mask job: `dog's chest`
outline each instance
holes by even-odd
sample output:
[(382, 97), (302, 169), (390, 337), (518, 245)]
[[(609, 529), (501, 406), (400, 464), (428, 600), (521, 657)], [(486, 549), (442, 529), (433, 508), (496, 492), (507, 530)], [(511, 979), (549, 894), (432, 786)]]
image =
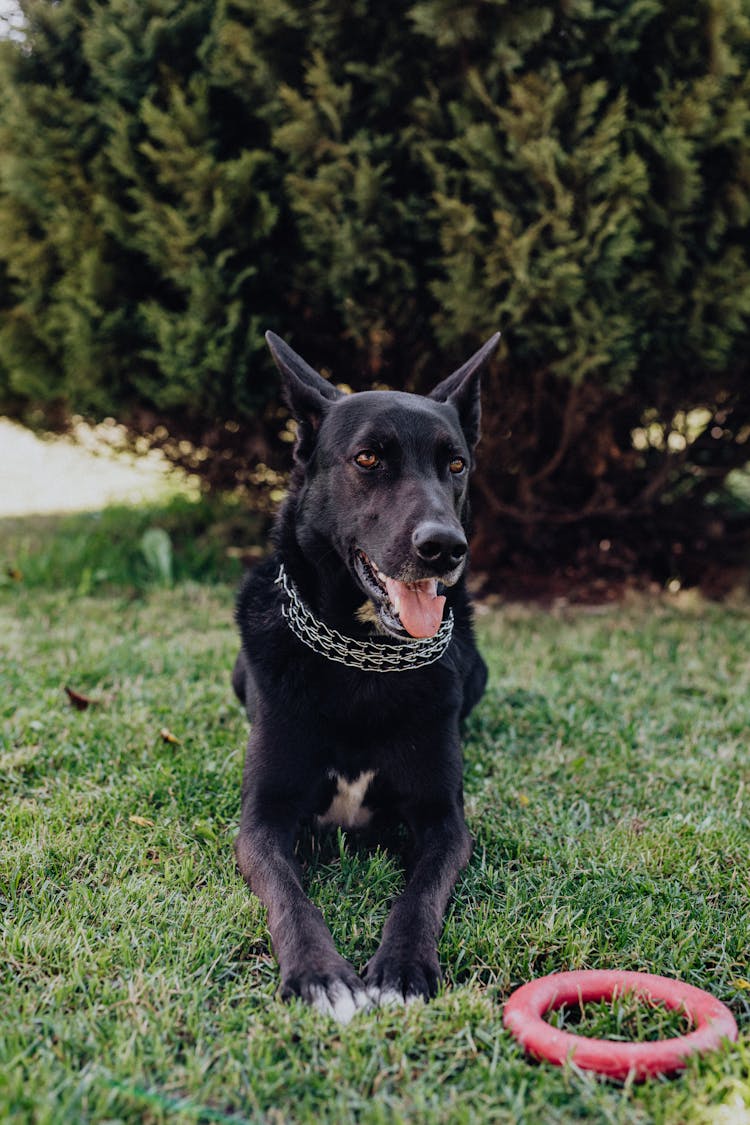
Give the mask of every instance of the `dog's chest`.
[(325, 812), (316, 817), (320, 825), (334, 825), (349, 829), (362, 828), (368, 824), (372, 816), (372, 810), (364, 805), (365, 797), (375, 775), (374, 769), (363, 772), (350, 782), (334, 771), (330, 773), (331, 779), (337, 784), (331, 803)]

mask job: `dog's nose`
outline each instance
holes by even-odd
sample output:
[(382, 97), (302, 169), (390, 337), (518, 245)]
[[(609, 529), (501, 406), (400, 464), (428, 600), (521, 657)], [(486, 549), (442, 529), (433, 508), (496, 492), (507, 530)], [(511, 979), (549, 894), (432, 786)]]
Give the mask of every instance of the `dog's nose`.
[(456, 568), (465, 557), (468, 546), (466, 538), (460, 529), (435, 522), (426, 522), (417, 526), (412, 535), (412, 544), (420, 560), (437, 573), (446, 573)]

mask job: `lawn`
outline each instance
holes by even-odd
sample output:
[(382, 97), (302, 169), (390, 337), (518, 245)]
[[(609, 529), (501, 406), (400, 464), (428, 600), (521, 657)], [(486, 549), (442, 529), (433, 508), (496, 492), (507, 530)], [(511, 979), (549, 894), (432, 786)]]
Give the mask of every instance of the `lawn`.
[[(228, 685), (236, 644), (232, 621), (233, 575), (211, 554), (207, 529), (191, 526), (203, 545), (193, 550), (170, 514), (142, 512), (37, 524), (0, 523), (0, 750), (4, 849), (0, 860), (3, 954), (0, 966), (0, 1120), (11, 1122), (529, 1122), (687, 1122), (745, 1125), (750, 1121), (750, 601), (721, 606), (685, 594), (593, 610), (504, 607), (479, 617), (480, 642), (491, 668), (491, 688), (469, 724), (465, 745), (467, 816), (477, 846), (451, 905), (440, 949), (447, 983), (436, 1002), (361, 1014), (344, 1029), (299, 1004), (281, 1005), (263, 911), (236, 874), (232, 856), (246, 726)], [(740, 1027), (740, 1042), (694, 1062), (676, 1079), (617, 1087), (576, 1071), (530, 1063), (502, 1027), (502, 1003), (519, 983), (556, 969), (618, 967), (680, 977), (728, 1002)], [(337, 835), (305, 841), (301, 854), (311, 895), (324, 911), (340, 950), (359, 967), (373, 954), (389, 903), (403, 883), (399, 860), (383, 852), (358, 851)], [(579, 1019), (579, 1032), (649, 1036), (648, 1020), (599, 1008)], [(150, 522), (168, 528), (175, 556), (162, 566), (139, 547)], [(82, 711), (71, 704), (66, 685), (92, 702)]]

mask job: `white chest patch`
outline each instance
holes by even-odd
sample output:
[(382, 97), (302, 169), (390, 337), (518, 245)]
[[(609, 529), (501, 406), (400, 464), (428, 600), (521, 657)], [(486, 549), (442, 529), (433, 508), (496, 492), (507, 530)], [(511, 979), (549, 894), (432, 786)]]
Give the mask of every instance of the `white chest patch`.
[(354, 781), (348, 781), (332, 771), (330, 775), (337, 783), (337, 789), (329, 808), (317, 818), (319, 825), (334, 825), (349, 829), (365, 827), (372, 817), (372, 811), (362, 806), (364, 797), (375, 775), (375, 770), (362, 772)]

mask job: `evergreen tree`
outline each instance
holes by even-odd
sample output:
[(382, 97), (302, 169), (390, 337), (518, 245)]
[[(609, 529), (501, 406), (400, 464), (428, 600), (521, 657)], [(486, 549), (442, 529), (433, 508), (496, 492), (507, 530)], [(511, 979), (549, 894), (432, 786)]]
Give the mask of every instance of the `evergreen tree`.
[[(419, 151), (433, 174), (434, 221), (439, 226), (442, 254), (432, 289), (440, 304), (437, 336), (447, 347), (501, 323), (509, 375), (496, 382), (489, 412), (497, 432), (510, 434), (508, 455), (484, 466), (483, 494), (492, 511), (540, 524), (586, 516), (626, 515), (648, 506), (674, 484), (674, 469), (687, 468), (681, 486), (705, 492), (715, 489), (717, 468), (747, 460), (747, 368), (750, 316), (750, 266), (748, 262), (750, 87), (750, 8), (735, 3), (686, 6), (657, 0), (623, 5), (581, 3), (528, 10), (525, 22), (508, 21), (481, 65), (469, 64), (462, 84), (439, 83), (428, 100)], [(422, 3), (414, 12), (425, 38), (472, 53), (487, 32), (488, 8)], [(642, 448), (634, 447), (633, 430), (640, 430)]]
[(172, 434), (209, 442), (218, 454), (202, 463), (216, 473), (239, 426), (264, 453), (279, 423), (275, 380), (261, 336), (271, 326), (341, 382), (425, 389), (492, 331), (503, 330), (502, 350), (487, 386), (479, 522), (496, 542), (495, 516), (543, 541), (551, 527), (639, 514), (666, 500), (695, 503), (747, 457), (750, 432), (748, 219), (750, 214), (750, 9), (746, 0), (563, 0), (420, 0), (409, 8), (390, 0), (217, 0), (23, 0), (25, 39), (0, 46), (0, 405), (22, 415), (115, 414), (146, 430), (162, 421)]
[(12, 97), (3, 110), (4, 167), (0, 239), (19, 300), (5, 318), (0, 350), (11, 390), (41, 401), (64, 396), (75, 410), (96, 415), (144, 405), (165, 415), (216, 418), (239, 409), (249, 412), (263, 399), (246, 379), (251, 357), (262, 349), (262, 330), (279, 302), (279, 287), (269, 282), (268, 236), (279, 214), (263, 181), (268, 150), (222, 152), (211, 103), (212, 91), (199, 54), (212, 34), (211, 5), (165, 0), (143, 6), (120, 0), (104, 5), (74, 0), (26, 4), (30, 53), (6, 47), (4, 62)]

